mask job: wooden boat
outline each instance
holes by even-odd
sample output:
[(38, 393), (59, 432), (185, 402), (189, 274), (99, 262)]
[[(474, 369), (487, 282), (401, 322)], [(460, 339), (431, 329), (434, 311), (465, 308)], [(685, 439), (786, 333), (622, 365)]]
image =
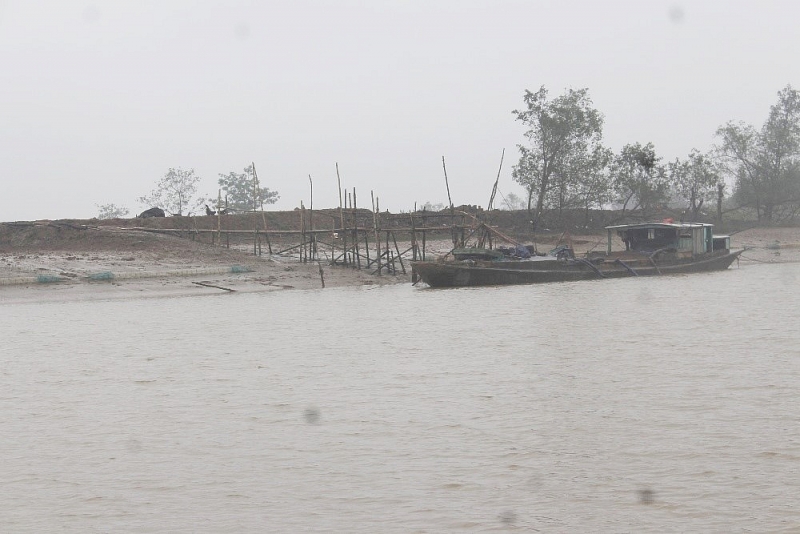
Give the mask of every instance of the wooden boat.
[[(713, 236), (713, 225), (701, 223), (674, 223), (666, 222), (611, 226), (607, 227), (608, 241), (605, 253), (593, 253), (577, 259), (573, 254), (563, 254), (563, 247), (558, 256), (536, 256), (529, 259), (519, 260), (487, 256), (495, 259), (456, 259), (448, 261), (412, 261), (412, 277), (415, 282), (420, 280), (431, 287), (454, 287), (542, 283), (653, 275), (681, 274), (725, 270), (738, 258), (742, 251), (731, 251), (729, 236)], [(615, 233), (623, 240), (626, 250), (612, 252), (612, 241)], [(471, 257), (478, 257), (477, 252), (472, 252)]]

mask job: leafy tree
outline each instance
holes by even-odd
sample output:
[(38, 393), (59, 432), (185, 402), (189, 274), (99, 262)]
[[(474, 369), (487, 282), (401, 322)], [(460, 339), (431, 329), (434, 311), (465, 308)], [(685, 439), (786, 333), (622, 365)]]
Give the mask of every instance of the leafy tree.
[(563, 95), (548, 101), (548, 92), (543, 85), (536, 93), (525, 91), (524, 99), (527, 110), (513, 110), (516, 119), (529, 127), (525, 135), (528, 140), (528, 146), (519, 145), (520, 160), (511, 173), (514, 179), (528, 191), (528, 209), (530, 210), (534, 194), (536, 198), (534, 220), (538, 221), (545, 206), (555, 204), (560, 207), (565, 205), (567, 192), (575, 182), (581, 182), (587, 170), (594, 171), (585, 167), (591, 163), (600, 163), (590, 156), (600, 144), (602, 137), (603, 117), (592, 105), (587, 89), (568, 90)]
[(431, 203), (430, 201), (426, 201), (420, 209), (420, 211), (437, 212), (443, 210), (446, 206), (442, 203)]
[(567, 166), (567, 180), (558, 181), (564, 186), (559, 188), (560, 195), (558, 201), (558, 209), (572, 209), (579, 208), (584, 210), (588, 220), (589, 210), (594, 207), (599, 208), (611, 201), (612, 197), (610, 178), (607, 173), (607, 169), (613, 158), (612, 150), (596, 144), (590, 152), (579, 153)]
[(626, 145), (614, 159), (612, 166), (613, 185), (618, 201), (622, 203), (623, 216), (628, 207), (632, 210), (640, 209), (645, 213), (666, 201), (667, 197), (668, 185), (664, 169), (659, 163), (661, 158), (657, 157), (652, 143), (643, 146), (639, 143)]
[(526, 201), (522, 198), (515, 194), (516, 193), (511, 192), (503, 197), (502, 205), (506, 210), (513, 211), (518, 210), (522, 210), (526, 209)]
[(122, 218), (126, 217), (129, 213), (128, 209), (123, 207), (119, 207), (112, 203), (108, 204), (96, 205), (99, 211), (97, 218), (100, 219), (107, 219)]
[(678, 158), (668, 164), (668, 173), (671, 184), (680, 200), (688, 204), (692, 221), (696, 220), (699, 211), (705, 202), (713, 200), (717, 193), (720, 176), (711, 158), (693, 149), (687, 159), (682, 161)]
[(197, 185), (201, 178), (195, 174), (194, 169), (184, 170), (180, 168), (170, 168), (166, 174), (160, 179), (155, 188), (149, 195), (140, 197), (138, 201), (146, 206), (159, 207), (174, 215), (183, 215), (185, 210), (190, 211), (198, 207), (202, 201), (195, 197), (197, 190)]
[(723, 172), (733, 177), (735, 184), (734, 198), (741, 205), (751, 204), (755, 206), (758, 219), (761, 220), (763, 191), (762, 182), (763, 169), (759, 162), (759, 134), (752, 126), (741, 123), (730, 122), (717, 129), (716, 136), (722, 140), (715, 148), (717, 159)]
[(788, 85), (778, 93), (778, 102), (771, 107), (768, 117), (760, 131), (747, 124), (730, 122), (716, 130), (720, 142), (716, 150), (724, 172), (735, 180), (734, 196), (740, 205), (752, 205), (756, 208), (758, 219), (770, 221), (778, 216), (777, 211), (783, 208), (793, 217), (800, 206), (800, 93)]
[[(218, 184), (224, 192), (227, 202), (227, 208), (234, 211), (248, 211), (257, 210), (265, 204), (274, 204), (279, 198), (278, 192), (265, 187), (260, 187), (258, 182), (253, 163), (241, 173), (230, 172), (226, 174), (219, 174)], [(211, 201), (216, 202), (216, 198)]]

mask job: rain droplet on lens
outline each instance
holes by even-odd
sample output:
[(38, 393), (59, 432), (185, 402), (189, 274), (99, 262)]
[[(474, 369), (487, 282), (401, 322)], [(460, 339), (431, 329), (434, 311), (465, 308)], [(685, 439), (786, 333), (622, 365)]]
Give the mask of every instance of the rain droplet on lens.
[(652, 489), (646, 488), (638, 491), (639, 496), (639, 503), (648, 505), (654, 503), (655, 494)]
[(517, 519), (516, 513), (512, 510), (508, 510), (503, 512), (499, 515), (500, 522), (506, 525), (511, 525), (515, 523)]
[(312, 424), (318, 424), (320, 416), (319, 408), (311, 407), (304, 410), (304, 417), (307, 423)]
[(673, 5), (669, 10), (669, 17), (672, 23), (679, 24), (683, 22), (685, 15), (684, 11), (682, 7), (678, 5)]

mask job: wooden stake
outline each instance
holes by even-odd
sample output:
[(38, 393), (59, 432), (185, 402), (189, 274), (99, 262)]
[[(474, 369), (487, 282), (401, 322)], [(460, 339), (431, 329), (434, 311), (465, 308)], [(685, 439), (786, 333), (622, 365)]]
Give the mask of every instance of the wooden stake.
[(498, 185), (503, 163), (504, 155), (504, 147), (501, 156), (500, 168), (498, 170), (497, 177), (493, 187), (489, 202), (487, 208), (487, 212), (491, 211), (493, 206), (493, 202), (497, 191)]
[(448, 199), (449, 207), (452, 212), (453, 208), (453, 204), (451, 198), (448, 179), (446, 169), (445, 158), (446, 157), (442, 156), (442, 160), (445, 180), (446, 184)]
[[(356, 190), (354, 186), (352, 196), (353, 220), (353, 243), (355, 258), (357, 269), (361, 269), (360, 255), (358, 239), (357, 205)], [(368, 244), (367, 247), (367, 261), (369, 265), (369, 259)]]
[(309, 173), (310, 195), (309, 222), (310, 240), (309, 250), (311, 259), (312, 261), (318, 258), (317, 243), (317, 237), (314, 231), (313, 216), (313, 184), (312, 179)]
[(451, 198), (450, 194), (449, 183), (447, 175), (445, 161), (445, 157), (442, 155), (442, 159), (444, 174), (447, 190), (449, 207), (451, 216), (451, 237), (454, 247), (458, 246), (457, 245), (457, 239), (455, 226), (454, 213), (454, 207)]
[[(266, 232), (268, 228), (264, 208), (264, 200), (261, 194), (260, 187), (260, 182), (257, 177), (256, 167), (253, 161), (252, 163), (253, 171), (256, 182), (258, 185), (258, 197), (261, 210), (263, 226), (263, 230)], [(261, 255), (260, 240), (259, 241), (259, 255)], [(227, 195), (226, 197), (226, 209), (227, 207)], [(267, 240), (269, 244), (269, 240), (267, 236)], [(270, 248), (270, 255), (271, 253), (271, 246)]]
[(373, 190), (371, 193), (373, 213), (373, 223), (375, 235), (376, 247), (377, 272), (380, 277), (381, 273), (381, 245), (379, 232), (378, 213), (379, 207), (376, 201)]
[[(220, 213), (221, 195), (221, 189), (218, 189), (218, 193), (217, 214), (217, 227), (218, 241), (221, 247), (221, 217)], [(213, 245), (213, 238), (212, 242)], [(213, 233), (212, 236), (213, 237)]]

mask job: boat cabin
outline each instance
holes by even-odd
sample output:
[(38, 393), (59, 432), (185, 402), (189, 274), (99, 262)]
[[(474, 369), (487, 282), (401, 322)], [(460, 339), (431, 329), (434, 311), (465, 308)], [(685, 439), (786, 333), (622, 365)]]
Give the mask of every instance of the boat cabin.
[(730, 246), (730, 236), (713, 236), (713, 224), (701, 223), (684, 223), (661, 222), (610, 226), (606, 227), (608, 234), (607, 254), (611, 254), (612, 246), (612, 239), (615, 232), (625, 244), (626, 250), (644, 253), (651, 253), (661, 250), (674, 251), (678, 256), (691, 257), (719, 250), (727, 250)]

